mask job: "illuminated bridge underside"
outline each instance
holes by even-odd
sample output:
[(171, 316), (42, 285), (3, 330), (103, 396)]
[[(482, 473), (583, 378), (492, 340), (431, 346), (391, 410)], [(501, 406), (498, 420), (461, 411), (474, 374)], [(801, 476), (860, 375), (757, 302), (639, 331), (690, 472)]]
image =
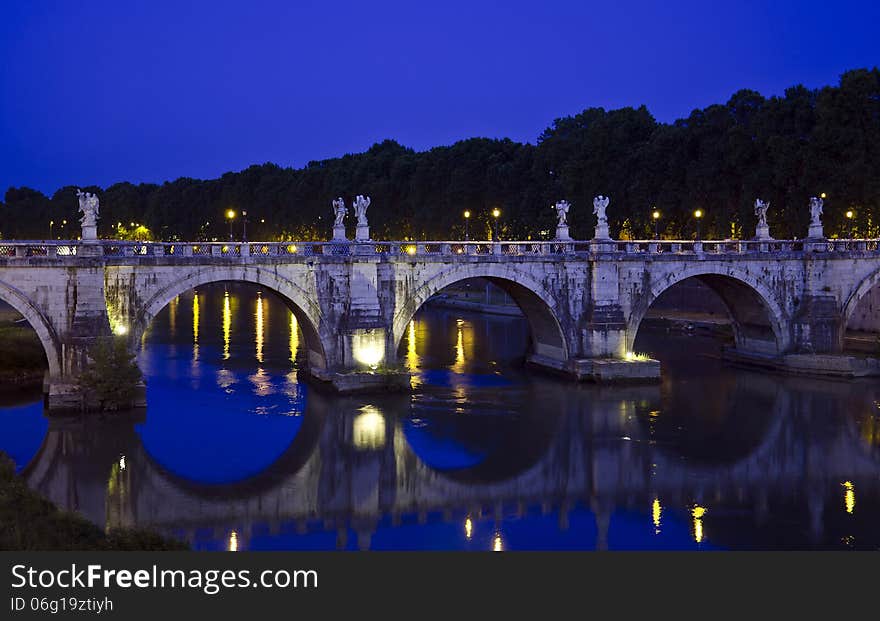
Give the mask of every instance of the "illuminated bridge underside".
[(657, 379), (660, 365), (630, 355), (640, 324), (657, 297), (680, 281), (696, 277), (716, 293), (729, 312), (735, 336), (735, 358), (780, 369), (848, 376), (878, 374), (877, 361), (840, 356), (847, 320), (880, 280), (880, 256), (876, 242), (663, 242), (592, 243), (474, 242), (430, 242), (190, 244), (102, 242), (7, 242), (0, 245), (0, 298), (20, 310), (36, 330), (46, 350), (50, 369), (50, 409), (69, 406), (70, 389), (84, 364), (87, 349), (96, 338), (112, 333), (129, 335), (133, 346), (156, 314), (180, 294), (207, 283), (225, 281), (250, 282), (278, 293), (294, 311), (308, 350), (307, 373), (341, 392), (409, 388), (409, 377), (397, 360), (398, 347), (413, 316), (429, 299), (445, 287), (470, 278), (485, 278), (507, 291), (523, 310), (531, 332), (529, 362), (576, 378), (598, 380)]

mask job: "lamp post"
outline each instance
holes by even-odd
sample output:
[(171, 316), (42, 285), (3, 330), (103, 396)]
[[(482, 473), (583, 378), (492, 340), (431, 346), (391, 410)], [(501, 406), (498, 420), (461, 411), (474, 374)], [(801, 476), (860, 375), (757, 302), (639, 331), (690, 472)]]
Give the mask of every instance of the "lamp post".
[(848, 210), (845, 212), (845, 216), (849, 222), (849, 230), (848, 232), (850, 240), (854, 239), (854, 214), (853, 210)]
[(498, 225), (498, 219), (501, 214), (500, 208), (494, 208), (491, 213), (493, 218), (493, 237), (494, 237), (493, 241), (499, 241), (498, 228), (497, 223)]
[(703, 210), (698, 209), (694, 211), (694, 216), (696, 220), (696, 240), (699, 241), (701, 240), (701, 219), (703, 215)]
[(49, 238), (50, 240), (53, 239), (52, 234), (54, 222), (54, 220), (50, 220), (49, 225)]
[(661, 215), (659, 211), (655, 209), (652, 213), (652, 217), (654, 224), (654, 239), (657, 240), (659, 239), (659, 220)]
[(232, 242), (233, 240), (233, 222), (236, 214), (234, 210), (228, 209), (225, 214), (227, 219), (229, 222), (229, 241)]
[(469, 219), (472, 213), (468, 210), (465, 210), (463, 214), (465, 221), (465, 241), (469, 241)]
[(242, 214), (242, 224), (243, 228), (242, 237), (242, 242), (247, 244), (247, 211), (243, 209)]

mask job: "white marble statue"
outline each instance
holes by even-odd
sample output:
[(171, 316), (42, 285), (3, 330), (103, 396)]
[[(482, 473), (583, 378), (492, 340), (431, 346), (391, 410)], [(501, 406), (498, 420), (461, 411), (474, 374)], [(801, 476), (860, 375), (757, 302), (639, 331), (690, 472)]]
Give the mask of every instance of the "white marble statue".
[(811, 197), (810, 200), (810, 213), (811, 217), (810, 226), (821, 226), (821, 217), (823, 213), (823, 207), (824, 203), (821, 198)]
[(371, 199), (362, 195), (358, 195), (355, 200), (353, 205), (357, 219), (357, 225), (360, 227), (364, 227), (368, 226), (366, 215), (367, 209), (371, 203)]
[(570, 208), (570, 204), (565, 200), (557, 202), (554, 206), (556, 211), (558, 222), (557, 227), (567, 226), (567, 214)]
[(332, 201), (332, 204), (334, 216), (334, 227), (339, 227), (344, 225), (344, 219), (347, 214), (347, 209), (343, 198), (340, 197)]
[(82, 212), (81, 223), (82, 227), (96, 227), (99, 214), (99, 199), (95, 194), (82, 191), (78, 189), (77, 194), (79, 201), (79, 211)]
[(594, 207), (593, 212), (597, 217), (597, 228), (603, 226), (607, 227), (607, 221), (606, 210), (610, 202), (610, 198), (600, 195), (595, 197), (593, 203)]
[(769, 208), (770, 204), (764, 201), (759, 198), (755, 202), (755, 214), (758, 219), (757, 227), (763, 228), (768, 226), (766, 218), (767, 212)]

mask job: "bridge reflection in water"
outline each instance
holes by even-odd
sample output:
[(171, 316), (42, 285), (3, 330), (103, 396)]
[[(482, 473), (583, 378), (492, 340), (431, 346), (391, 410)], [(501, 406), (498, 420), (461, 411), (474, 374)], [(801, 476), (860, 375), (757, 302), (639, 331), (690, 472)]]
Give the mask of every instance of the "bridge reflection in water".
[[(712, 359), (714, 344), (689, 337), (666, 347), (664, 381), (660, 386), (603, 387), (575, 385), (520, 372), (516, 365), (528, 341), (519, 319), (427, 310), (410, 323), (400, 358), (419, 371), (414, 395), (366, 399), (328, 397), (296, 382), (299, 337), (295, 320), (278, 300), (263, 293), (205, 288), (157, 317), (140, 358), (148, 380), (150, 409), (139, 417), (84, 424), (51, 421), (40, 448), (22, 472), (31, 485), (58, 504), (79, 511), (100, 525), (149, 527), (209, 549), (406, 548), (471, 549), (877, 547), (880, 488), (879, 387), (868, 383), (806, 380), (728, 369)], [(642, 334), (646, 351), (664, 349), (661, 341)]]

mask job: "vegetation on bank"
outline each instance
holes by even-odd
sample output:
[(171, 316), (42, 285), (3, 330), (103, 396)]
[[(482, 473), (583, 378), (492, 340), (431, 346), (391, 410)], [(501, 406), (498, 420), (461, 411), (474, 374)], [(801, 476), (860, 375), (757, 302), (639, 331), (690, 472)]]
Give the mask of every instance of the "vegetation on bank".
[(102, 339), (98, 339), (89, 351), (89, 363), (78, 379), (79, 388), (82, 392), (85, 409), (103, 411), (113, 411), (121, 409), (130, 409), (134, 404), (143, 381), (142, 374), (135, 361), (135, 355), (129, 348), (124, 337), (109, 337)]
[[(241, 210), (247, 210), (249, 239), (327, 239), (332, 223), (330, 200), (362, 193), (373, 197), (369, 215), (373, 239), (428, 239), (463, 238), (463, 210), (471, 210), (470, 236), (487, 238), (491, 208), (501, 208), (501, 237), (525, 239), (553, 236), (556, 212), (549, 205), (564, 197), (572, 203), (571, 235), (588, 239), (593, 233), (592, 198), (599, 194), (610, 195), (609, 222), (614, 237), (651, 237), (654, 232), (651, 210), (660, 210), (660, 235), (682, 238), (694, 235), (694, 209), (704, 211), (702, 231), (707, 238), (752, 237), (755, 224), (754, 201), (757, 196), (771, 203), (768, 220), (775, 238), (805, 237), (809, 220), (808, 197), (826, 194), (824, 218), (826, 235), (880, 236), (880, 156), (880, 69), (857, 69), (843, 74), (838, 85), (814, 89), (794, 85), (781, 96), (765, 97), (751, 89), (738, 91), (725, 103), (694, 110), (688, 117), (669, 124), (657, 122), (645, 107), (608, 110), (594, 108), (556, 120), (531, 144), (477, 137), (419, 153), (388, 139), (363, 153), (310, 163), (300, 170), (264, 163), (212, 180), (180, 179), (159, 185), (119, 183), (105, 189), (89, 186), (101, 199), (101, 237), (150, 237), (166, 240), (228, 239), (229, 225), (222, 214), (232, 207), (240, 213), (233, 226), (236, 237), (242, 234)], [(74, 187), (60, 188), (51, 198), (27, 187), (9, 188), (0, 207), (0, 237), (37, 240), (49, 237), (49, 222), (55, 222), (52, 237), (77, 237), (77, 203)]]
[(38, 336), (27, 322), (23, 321), (20, 315), (12, 309), (0, 307), (0, 392), (18, 389), (38, 385), (42, 382), (47, 365), (46, 357)]
[(77, 514), (60, 510), (52, 503), (30, 489), (20, 477), (16, 475), (14, 462), (0, 451), (0, 550), (10, 551), (29, 550), (177, 550), (189, 549), (185, 543), (165, 538), (152, 532), (135, 529), (117, 529), (106, 532)]

